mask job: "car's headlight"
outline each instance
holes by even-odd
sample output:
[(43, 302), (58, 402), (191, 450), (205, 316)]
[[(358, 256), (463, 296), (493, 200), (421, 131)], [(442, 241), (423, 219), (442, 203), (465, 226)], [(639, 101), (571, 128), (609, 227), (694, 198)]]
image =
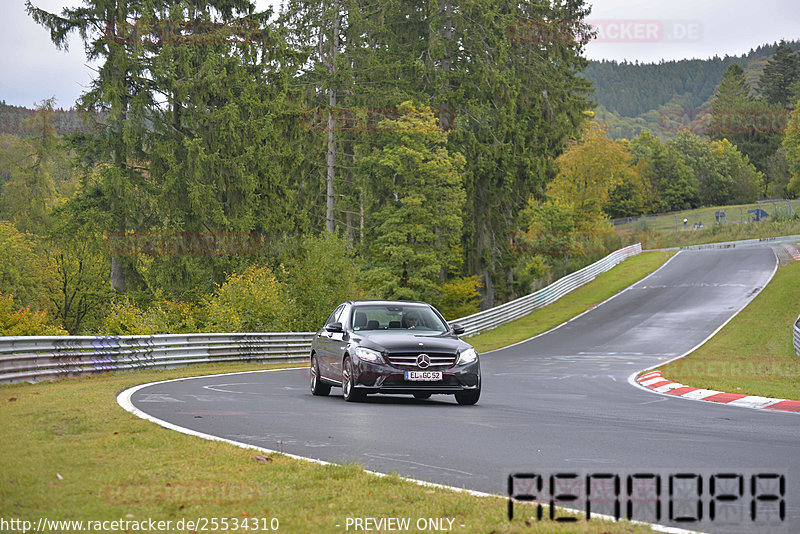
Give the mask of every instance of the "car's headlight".
[(360, 359), (366, 361), (373, 362), (377, 362), (382, 361), (381, 354), (374, 350), (362, 347), (358, 347), (355, 351), (355, 355)]
[(458, 361), (462, 364), (474, 362), (478, 359), (478, 353), (474, 348), (470, 348), (461, 352)]

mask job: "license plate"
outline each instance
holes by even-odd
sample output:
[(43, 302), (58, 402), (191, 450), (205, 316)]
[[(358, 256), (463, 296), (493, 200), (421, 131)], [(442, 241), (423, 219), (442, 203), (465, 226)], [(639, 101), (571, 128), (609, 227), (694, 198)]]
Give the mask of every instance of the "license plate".
[(442, 380), (442, 371), (405, 371), (405, 379), (409, 381), (437, 381)]

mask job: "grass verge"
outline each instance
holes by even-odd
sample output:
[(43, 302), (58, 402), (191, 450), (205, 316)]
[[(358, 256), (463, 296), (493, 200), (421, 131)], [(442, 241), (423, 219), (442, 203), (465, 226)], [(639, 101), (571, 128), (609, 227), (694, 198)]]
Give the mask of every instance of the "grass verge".
[[(710, 206), (669, 213), (644, 216), (634, 219), (633, 223), (621, 224), (615, 228), (619, 231), (646, 229), (655, 230), (663, 233), (672, 232), (682, 232), (693, 229), (693, 225), (698, 221), (706, 227), (710, 227), (716, 223), (716, 214), (721, 211), (726, 214), (725, 219), (727, 225), (750, 224), (754, 216), (746, 212), (755, 209), (762, 209), (768, 213), (769, 221), (790, 217), (789, 203), (792, 207), (791, 212), (800, 212), (800, 199), (795, 199), (788, 202), (786, 200), (780, 201), (732, 205)], [(687, 227), (683, 226), (683, 218), (687, 219)]]
[(670, 258), (675, 252), (647, 252), (627, 259), (609, 271), (598, 276), (595, 280), (568, 294), (546, 307), (538, 309), (523, 317), (467, 339), (480, 353), (504, 347), (546, 331), (566, 321), (621, 291), (654, 271)]
[(794, 262), (780, 268), (773, 279), (755, 299), (708, 342), (690, 355), (660, 368), (665, 376), (672, 380), (691, 386), (728, 392), (796, 400), (800, 400), (800, 361), (792, 345), (792, 326), (800, 313), (800, 262)]
[[(264, 365), (226, 364), (157, 371), (142, 371), (71, 378), (45, 383), (0, 386), (0, 466), (0, 518), (36, 521), (42, 517), (54, 520), (112, 521), (173, 521), (169, 532), (203, 531), (198, 528), (178, 528), (177, 522), (202, 518), (228, 518), (228, 529), (208, 523), (206, 531), (246, 532), (241, 523), (247, 519), (249, 530), (269, 531), (274, 517), (281, 532), (345, 532), (347, 518), (411, 517), (414, 532), (418, 518), (451, 518), (455, 532), (489, 532), (532, 533), (560, 531), (562, 523), (533, 520), (533, 508), (517, 505), (513, 522), (506, 519), (506, 500), (499, 498), (481, 498), (446, 490), (422, 487), (393, 476), (380, 478), (366, 473), (357, 465), (325, 466), (208, 441), (168, 430), (129, 414), (114, 402), (117, 392), (140, 383), (205, 374), (263, 369)], [(650, 532), (646, 527), (592, 520), (568, 524), (570, 532)], [(48, 531), (74, 531), (78, 529), (63, 527)]]
[(641, 242), (644, 249), (652, 249), (676, 247), (752, 239), (775, 237), (793, 235), (800, 235), (800, 218), (791, 218), (770, 222), (764, 222), (756, 224), (714, 225), (702, 230), (689, 230), (669, 233), (649, 232), (638, 232), (630, 236), (630, 242)]

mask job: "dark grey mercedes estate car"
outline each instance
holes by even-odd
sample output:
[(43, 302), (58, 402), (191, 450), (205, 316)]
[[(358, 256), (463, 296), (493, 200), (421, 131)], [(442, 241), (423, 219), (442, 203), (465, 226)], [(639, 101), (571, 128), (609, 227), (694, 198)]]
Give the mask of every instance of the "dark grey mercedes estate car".
[(415, 398), (424, 399), (434, 394), (454, 394), (457, 402), (463, 405), (474, 405), (480, 397), (481, 379), (478, 354), (472, 346), (457, 337), (465, 331), (457, 324), (449, 325), (435, 308), (425, 303), (397, 301), (348, 301), (337, 307), (313, 339), (310, 361), (311, 390), (314, 395), (328, 395), (332, 386), (342, 387), (345, 401), (361, 401), (370, 393), (413, 394)]

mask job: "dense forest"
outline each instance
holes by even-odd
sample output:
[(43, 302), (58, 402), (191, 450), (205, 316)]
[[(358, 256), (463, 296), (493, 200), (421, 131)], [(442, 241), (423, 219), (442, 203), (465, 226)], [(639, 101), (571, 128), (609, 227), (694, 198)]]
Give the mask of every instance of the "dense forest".
[[(48, 118), (56, 134), (63, 135), (75, 133), (90, 133), (98, 130), (103, 120), (102, 116), (95, 112), (84, 111), (73, 108), (67, 109), (59, 108), (51, 111)], [(20, 106), (9, 106), (3, 99), (0, 103), (0, 133), (7, 133), (19, 136), (33, 136), (36, 131), (35, 124), (36, 110)]]
[(516, 39), (508, 29), (521, 20), (584, 20), (589, 8), (576, 0), (555, 5), (466, 0), (429, 5), (381, 0), (324, 2), (288, 1), (278, 13), (258, 12), (249, 0), (85, 0), (85, 6), (51, 14), (28, 2), (27, 11), (60, 48), (72, 33), (80, 35), (89, 57), (100, 64), (95, 80), (75, 105), (80, 111), (59, 109), (52, 98), (28, 112), (4, 105), (11, 129), (0, 136), (0, 334), (87, 333), (313, 330), (341, 300), (364, 297), (427, 300), (453, 318), (520, 296), (625, 244), (626, 237), (613, 233), (607, 218), (729, 202), (748, 202), (769, 194), (796, 195), (800, 168), (800, 142), (784, 121), (767, 131), (730, 122), (755, 110), (788, 117), (800, 71), (798, 55), (787, 45), (776, 48), (758, 78), (759, 95), (752, 94), (744, 71), (728, 65), (712, 85), (712, 119), (707, 136), (684, 130), (666, 141), (645, 131), (627, 141), (615, 141), (601, 115), (594, 112), (583, 50), (591, 34), (586, 30), (577, 41), (537, 42)]
[[(651, 63), (604, 61), (591, 61), (583, 75), (592, 82), (594, 90), (592, 98), (596, 105), (598, 117), (608, 123), (610, 136), (616, 139), (636, 137), (643, 130), (649, 131), (664, 139), (675, 136), (679, 130), (671, 126), (675, 115), (682, 116), (686, 125), (693, 125), (697, 133), (705, 133), (703, 119), (711, 110), (711, 102), (725, 70), (735, 62), (742, 66), (748, 83), (758, 95), (758, 81), (768, 60), (774, 54), (777, 44), (760, 46), (743, 55)], [(786, 43), (794, 50), (800, 50), (800, 40)]]
[[(724, 72), (733, 62), (743, 66), (747, 82), (758, 94), (758, 80), (768, 60), (774, 53), (777, 44), (759, 46), (742, 55), (652, 63), (606, 61), (589, 61), (582, 75), (592, 83), (591, 100), (597, 105), (596, 114), (610, 125), (609, 134), (612, 138), (633, 138), (644, 128), (663, 138), (674, 136), (678, 132), (671, 130), (663, 131), (665, 117), (677, 109), (689, 110), (696, 114), (710, 112), (712, 99)], [(54, 111), (53, 117), (57, 134), (89, 132), (97, 129), (97, 117), (82, 110), (61, 108)], [(9, 105), (0, 100), (0, 133), (32, 134), (25, 131), (24, 121), (33, 116), (35, 109)], [(800, 50), (800, 40), (787, 42), (794, 50)], [(319, 116), (310, 115), (311, 119), (319, 120)]]

